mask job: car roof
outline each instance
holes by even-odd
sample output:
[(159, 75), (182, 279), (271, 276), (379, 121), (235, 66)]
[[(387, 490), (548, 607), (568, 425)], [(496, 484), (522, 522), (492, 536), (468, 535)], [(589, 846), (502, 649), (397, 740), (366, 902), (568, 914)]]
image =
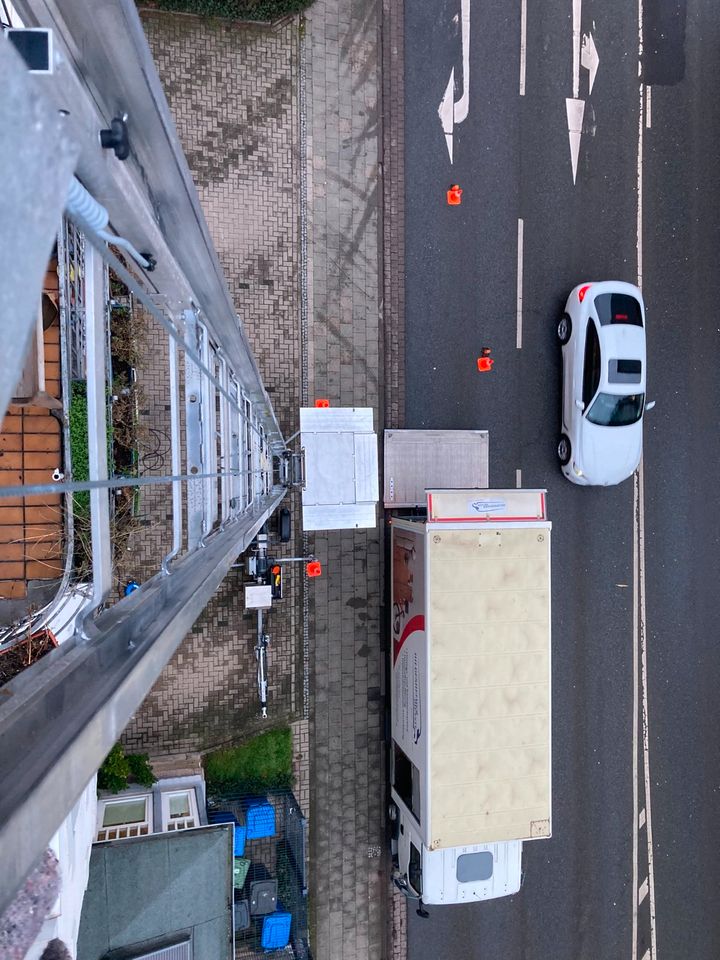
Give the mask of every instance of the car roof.
[[(596, 322), (601, 348), (601, 377), (599, 389), (603, 392), (618, 394), (631, 394), (644, 392), (646, 380), (646, 344), (644, 328), (628, 324), (611, 324), (603, 326)], [(612, 380), (610, 365), (613, 360), (620, 361), (624, 360), (639, 361), (641, 366), (639, 380), (633, 382)]]

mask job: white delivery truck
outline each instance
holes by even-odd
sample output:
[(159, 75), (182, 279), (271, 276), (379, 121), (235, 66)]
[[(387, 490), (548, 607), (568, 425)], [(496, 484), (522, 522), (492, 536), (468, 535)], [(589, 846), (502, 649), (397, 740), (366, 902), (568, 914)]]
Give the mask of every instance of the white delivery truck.
[(551, 835), (550, 522), (547, 518), (545, 490), (427, 490), (426, 516), (392, 517), (391, 808), (396, 844), (395, 883), (408, 897), (419, 900), (419, 912), (424, 916), (423, 904), (453, 904), (514, 894), (520, 889), (522, 843)]

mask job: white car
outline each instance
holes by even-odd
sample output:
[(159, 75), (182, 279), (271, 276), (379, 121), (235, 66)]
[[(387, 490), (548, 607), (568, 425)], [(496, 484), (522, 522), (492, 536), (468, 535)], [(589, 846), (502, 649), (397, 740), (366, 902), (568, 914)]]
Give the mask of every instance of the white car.
[(645, 311), (641, 292), (636, 286), (619, 280), (579, 284), (568, 296), (566, 311), (558, 323), (557, 332), (562, 347), (563, 367), (562, 422), (557, 451), (564, 476), (575, 484), (605, 486), (619, 483), (632, 475), (639, 465), (642, 453), (643, 414), (655, 404), (645, 402), (646, 366)]

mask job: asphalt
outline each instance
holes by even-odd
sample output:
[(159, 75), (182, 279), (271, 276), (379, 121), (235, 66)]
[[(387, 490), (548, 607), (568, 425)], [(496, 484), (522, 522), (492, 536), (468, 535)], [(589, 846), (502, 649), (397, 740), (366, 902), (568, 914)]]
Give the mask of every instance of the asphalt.
[[(569, 290), (582, 279), (637, 279), (636, 205), (639, 99), (637, 8), (620, 2), (583, 4), (582, 31), (593, 31), (601, 61), (591, 95), (586, 71), (581, 71), (580, 94), (587, 102), (575, 187), (572, 178), (564, 98), (573, 95), (571, 4), (528, 5), (526, 95), (519, 97), (520, 10), (471, 8), (470, 114), (455, 135), (455, 163), (450, 166), (436, 113), (452, 65), (458, 63), (459, 37), (451, 21), (460, 4), (445, 4), (441, 12), (406, 5), (405, 83), (406, 193), (406, 426), (486, 428), (490, 433), (490, 484), (514, 486), (518, 468), (524, 485), (547, 487), (553, 539), (553, 839), (525, 844), (523, 888), (517, 897), (464, 907), (433, 908), (426, 922), (409, 910), (409, 958), (606, 958), (631, 957), (633, 890), (633, 494), (632, 481), (604, 490), (574, 488), (560, 476), (555, 456), (560, 414), (560, 355), (554, 328)], [(524, 221), (524, 258), (522, 350), (516, 348), (517, 219)], [(491, 347), (496, 366), (490, 374), (477, 374), (476, 360), (483, 346)], [(464, 187), (462, 207), (447, 207), (444, 192), (451, 181)]]
[(716, 465), (720, 460), (720, 440), (718, 432), (720, 323), (716, 306), (717, 251), (720, 247), (720, 216), (717, 200), (720, 153), (720, 108), (708, 70), (720, 43), (720, 16), (716, 4), (700, 0), (688, 3), (684, 48), (679, 42), (681, 24), (675, 23), (667, 41), (682, 58), (677, 70), (669, 70), (670, 54), (663, 48), (658, 66), (668, 83), (652, 87), (652, 129), (646, 132), (646, 206), (645, 287), (648, 304), (649, 355), (657, 404), (647, 437), (645, 459), (650, 739), (658, 956), (710, 958), (720, 956), (720, 923), (716, 905), (720, 868), (716, 853), (720, 845), (720, 741), (718, 737), (718, 686), (720, 679), (720, 649), (718, 645), (718, 583), (720, 579), (720, 519), (715, 504)]

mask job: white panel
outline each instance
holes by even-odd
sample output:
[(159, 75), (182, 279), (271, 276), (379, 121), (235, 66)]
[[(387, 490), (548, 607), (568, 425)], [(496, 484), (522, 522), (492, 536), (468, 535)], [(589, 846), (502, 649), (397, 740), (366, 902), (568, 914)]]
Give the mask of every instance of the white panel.
[(300, 408), (300, 426), (301, 432), (347, 432), (356, 433), (373, 431), (373, 408), (330, 408)]
[(376, 505), (379, 494), (377, 437), (373, 432), (373, 412), (371, 408), (302, 408), (301, 413), (301, 444), (304, 452), (305, 470), (305, 484), (302, 495), (303, 513), (303, 526), (305, 530), (351, 529), (376, 526)]
[(302, 443), (305, 453), (306, 482), (302, 498), (304, 505), (354, 503), (356, 499), (354, 472), (354, 438), (352, 433), (311, 433), (302, 435)]
[[(507, 840), (521, 840), (550, 835), (551, 780), (550, 605), (550, 528), (535, 521), (523, 527), (514, 524), (458, 529), (433, 523), (429, 543), (429, 612), (431, 647), (430, 679), (432, 724), (430, 754), (432, 793), (430, 835), (431, 849)], [(450, 508), (469, 491), (448, 495)], [(488, 497), (503, 499), (509, 491), (489, 491)]]
[(272, 585), (255, 585), (245, 587), (245, 609), (269, 609), (272, 605)]
[(356, 498), (358, 502), (370, 502), (375, 503), (379, 497), (379, 488), (377, 442), (376, 434), (361, 434), (354, 437)]
[(545, 490), (517, 489), (483, 491), (469, 490), (428, 490), (428, 519), (434, 522), (462, 521), (511, 522), (541, 521), (546, 519)]
[(303, 507), (303, 526), (306, 531), (339, 529), (372, 528), (376, 526), (376, 504), (358, 504), (356, 505), (346, 505), (310, 507)]

